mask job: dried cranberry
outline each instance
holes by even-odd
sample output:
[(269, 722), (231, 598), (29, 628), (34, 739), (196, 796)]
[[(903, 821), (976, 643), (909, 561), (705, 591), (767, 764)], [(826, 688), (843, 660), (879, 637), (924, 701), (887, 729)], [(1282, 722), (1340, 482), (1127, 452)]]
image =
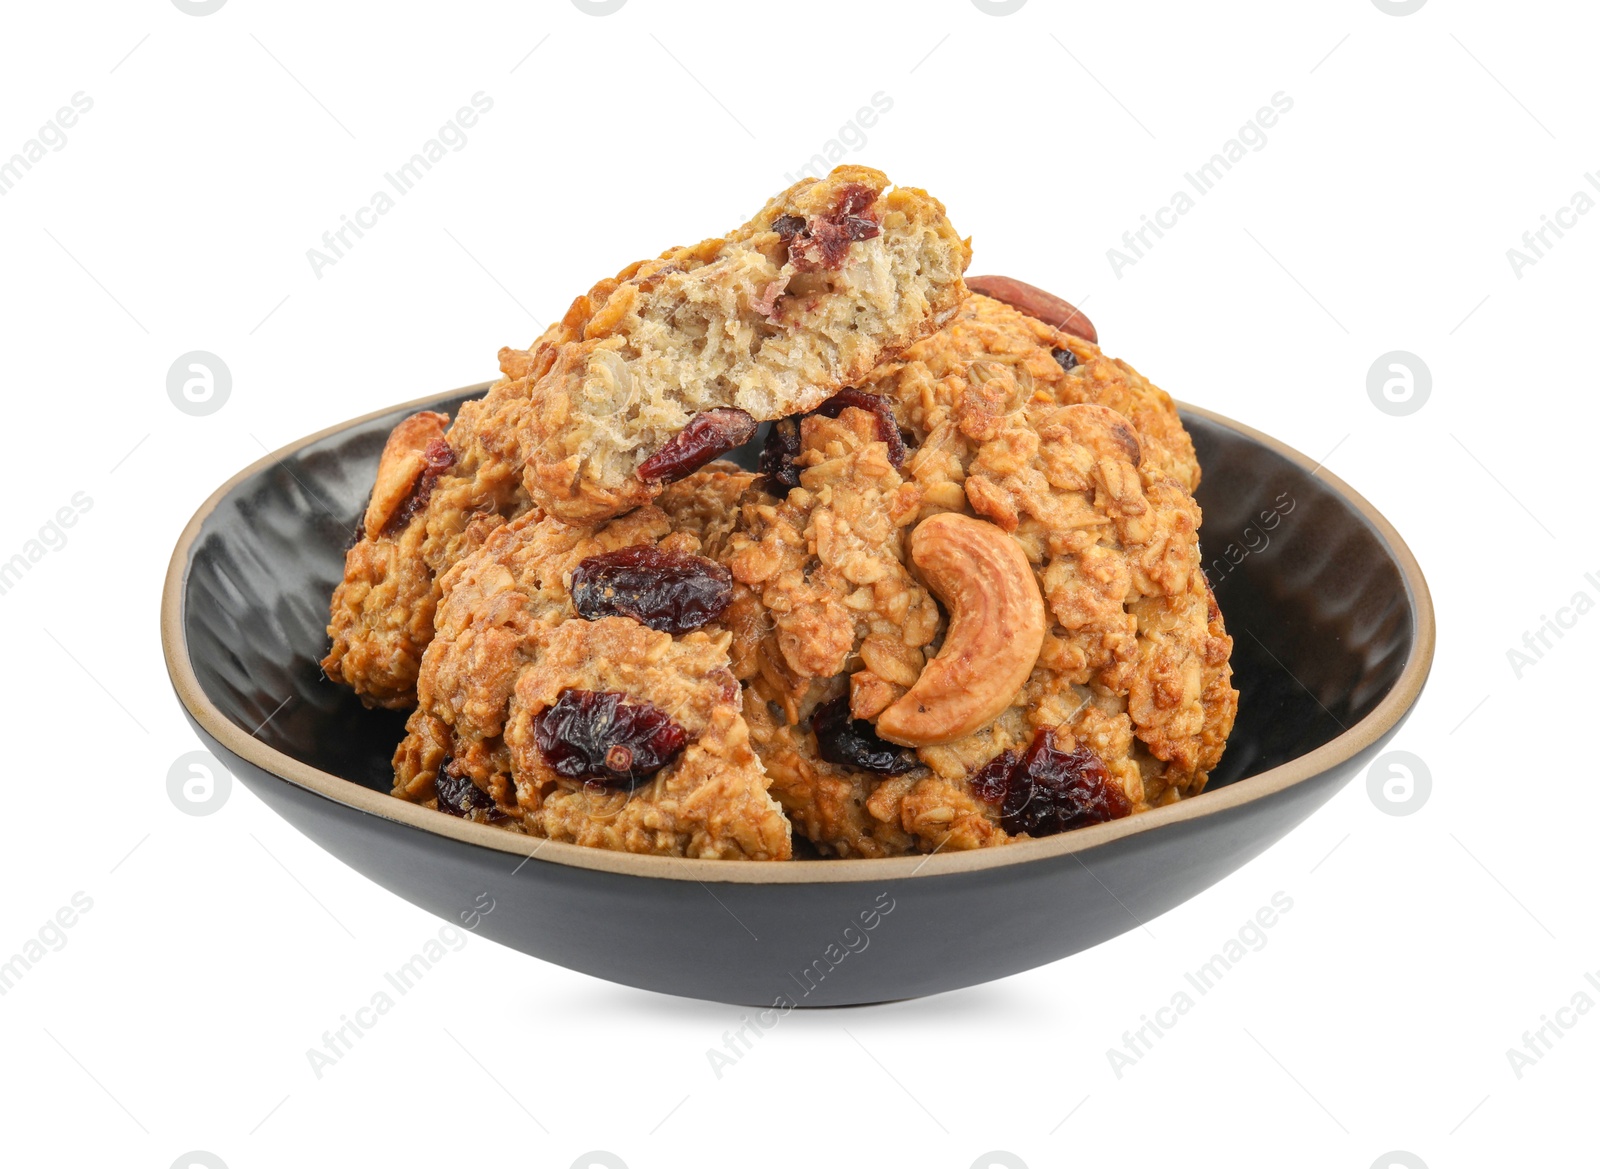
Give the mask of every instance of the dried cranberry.
[(860, 183), (849, 183), (842, 188), (835, 202), (834, 215), (844, 217), (855, 216), (868, 209), (877, 198), (879, 193), (871, 186)]
[(857, 217), (847, 217), (841, 220), (825, 219), (814, 220), (808, 231), (794, 237), (789, 244), (789, 257), (796, 271), (837, 270), (843, 266), (851, 242), (877, 237), (880, 225), (868, 219)]
[(584, 559), (572, 573), (571, 594), (578, 613), (588, 621), (610, 616), (627, 616), (655, 630), (673, 634), (689, 632), (722, 615), (732, 598), (732, 577), (728, 569), (704, 557), (664, 549), (652, 544), (639, 544)]
[(598, 781), (604, 785), (633, 788), (671, 762), (687, 741), (687, 732), (665, 712), (648, 702), (631, 702), (621, 693), (569, 689), (562, 692), (555, 703), (535, 717), (535, 740), (540, 754), (549, 767), (563, 778)]
[(786, 244), (805, 228), (806, 222), (802, 217), (791, 215), (784, 215), (773, 221), (771, 228)]
[(863, 217), (849, 216), (838, 221), (838, 225), (842, 229), (848, 240), (853, 242), (876, 237), (880, 232), (880, 225), (868, 218)]
[(796, 271), (836, 270), (842, 266), (851, 242), (873, 238), (881, 234), (880, 222), (869, 215), (863, 215), (877, 199), (878, 192), (870, 186), (852, 183), (842, 189), (828, 214), (814, 218), (798, 227), (794, 227), (795, 216), (784, 216), (772, 225), (787, 244), (790, 261)]
[(397, 531), (407, 525), (411, 519), (425, 508), (439, 479), (454, 467), (456, 459), (454, 451), (444, 439), (432, 439), (426, 445), (423, 451), (424, 466), (402, 505), (398, 508), (385, 527), (385, 533)]
[(455, 462), (455, 454), (445, 439), (431, 439), (424, 449), (424, 457), (427, 469), (437, 476), (452, 467)]
[(1001, 803), (1008, 789), (1010, 778), (1020, 760), (1016, 753), (1008, 749), (986, 762), (968, 778), (974, 795), (988, 803)]
[(812, 728), (817, 738), (818, 753), (824, 761), (888, 775), (904, 773), (917, 765), (915, 754), (909, 750), (887, 742), (877, 736), (871, 723), (851, 718), (848, 695), (841, 696), (817, 708), (812, 717)]
[(900, 433), (889, 402), (884, 397), (853, 388), (844, 388), (821, 404), (814, 412), (832, 418), (838, 418), (845, 408), (855, 407), (873, 413), (877, 420), (876, 427), (878, 440), (886, 443), (891, 463), (897, 468), (903, 466), (906, 454), (905, 443)]
[(793, 416), (775, 421), (767, 436), (758, 459), (757, 470), (766, 477), (765, 489), (772, 494), (782, 496), (800, 483), (800, 468), (795, 464), (801, 450), (800, 416)]
[(758, 424), (750, 414), (734, 407), (721, 407), (696, 414), (682, 430), (640, 465), (637, 472), (640, 479), (651, 482), (672, 482), (685, 477), (720, 455), (741, 445), (753, 436)]
[(1040, 729), (1023, 758), (1011, 769), (1002, 806), (1002, 826), (1011, 835), (1047, 836), (1127, 816), (1132, 810), (1129, 800), (1118, 785), (1112, 781), (1101, 759), (1092, 749), (1081, 745), (1065, 752), (1058, 746), (1053, 728)]
[(457, 817), (469, 817), (473, 811), (494, 808), (494, 802), (491, 796), (476, 785), (469, 777), (453, 772), (447, 760), (437, 773), (435, 783), (439, 809)]
[(1078, 366), (1079, 362), (1075, 355), (1070, 350), (1061, 348), (1052, 348), (1051, 354), (1063, 371), (1069, 372)]

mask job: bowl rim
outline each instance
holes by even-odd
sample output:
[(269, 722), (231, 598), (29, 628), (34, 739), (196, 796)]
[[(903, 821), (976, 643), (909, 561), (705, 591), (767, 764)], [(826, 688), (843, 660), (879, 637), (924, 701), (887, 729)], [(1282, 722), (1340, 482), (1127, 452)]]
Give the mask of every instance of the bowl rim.
[(811, 859), (769, 863), (668, 857), (618, 852), (528, 836), (448, 816), (310, 766), (263, 743), (228, 719), (203, 691), (190, 659), (183, 619), (184, 596), (193, 551), (205, 521), (239, 484), (319, 441), (385, 415), (427, 408), (445, 398), (480, 395), (495, 383), (485, 382), (443, 394), (435, 393), (346, 420), (296, 440), (250, 463), (211, 493), (186, 524), (174, 547), (164, 582), (160, 618), (163, 653), (175, 694), (197, 724), (226, 750), (267, 773), (335, 803), (414, 829), (507, 855), (527, 859), (627, 876), (728, 884), (853, 883), (951, 875), (1046, 860), (1084, 852), (1113, 841), (1212, 816), (1276, 794), (1345, 763), (1382, 738), (1414, 704), (1428, 676), (1434, 654), (1436, 627), (1430, 592), (1418, 562), (1394, 528), (1366, 499), (1321, 465), (1278, 440), (1210, 410), (1180, 402), (1180, 409), (1246, 436), (1322, 480), (1351, 505), (1387, 547), (1400, 573), (1414, 617), (1414, 635), (1403, 669), (1391, 689), (1365, 717), (1313, 751), (1225, 786), (1145, 813), (1041, 839), (1020, 841), (998, 848), (875, 859)]

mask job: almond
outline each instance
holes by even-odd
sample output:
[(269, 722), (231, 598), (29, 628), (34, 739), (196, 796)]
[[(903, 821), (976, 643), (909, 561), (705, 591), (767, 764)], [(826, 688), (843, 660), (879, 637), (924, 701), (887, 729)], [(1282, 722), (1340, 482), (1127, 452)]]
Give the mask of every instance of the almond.
[(1087, 316), (1070, 303), (1048, 292), (1027, 283), (1005, 276), (968, 276), (965, 283), (970, 290), (1000, 301), (1061, 331), (1098, 344), (1097, 330)]

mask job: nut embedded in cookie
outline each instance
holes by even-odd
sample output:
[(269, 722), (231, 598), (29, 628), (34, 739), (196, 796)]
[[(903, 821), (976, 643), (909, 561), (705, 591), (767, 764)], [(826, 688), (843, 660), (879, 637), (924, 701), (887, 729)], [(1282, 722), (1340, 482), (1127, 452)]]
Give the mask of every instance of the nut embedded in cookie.
[(938, 652), (905, 693), (877, 717), (877, 732), (884, 738), (910, 747), (956, 742), (991, 722), (1012, 702), (1034, 667), (1045, 634), (1045, 612), (1034, 573), (1021, 549), (999, 526), (945, 511), (922, 521), (911, 535), (910, 557), (950, 613), (944, 640)]
[(1076, 336), (1094, 344), (1098, 343), (1097, 331), (1087, 316), (1069, 302), (1033, 285), (1006, 276), (977, 276), (967, 280), (970, 290), (1006, 304), (1041, 321), (1050, 327)]

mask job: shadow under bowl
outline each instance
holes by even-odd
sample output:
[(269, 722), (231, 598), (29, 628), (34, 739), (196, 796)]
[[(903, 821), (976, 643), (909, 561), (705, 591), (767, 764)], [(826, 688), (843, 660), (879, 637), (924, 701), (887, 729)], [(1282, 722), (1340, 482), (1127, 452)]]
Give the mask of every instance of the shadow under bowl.
[(1021, 972), (1091, 947), (1171, 909), (1249, 861), (1303, 820), (1371, 760), (1407, 716), (1427, 677), (1434, 649), (1434, 619), (1425, 580), (1412, 554), (1383, 517), (1339, 479), (1273, 439), (1203, 409), (1182, 409), (1202, 464), (1203, 557), (1232, 638), (1240, 712), (1223, 761), (1200, 796), (1131, 818), (1002, 848), (910, 858), (741, 863), (620, 854), (535, 839), (459, 820), (388, 796), (392, 751), (402, 736), (403, 715), (364, 709), (352, 692), (322, 676), (328, 606), (388, 432), (406, 414), (425, 408), (453, 411), (488, 384), (374, 413), (300, 440), (248, 467), (216, 491), (190, 520), (173, 551), (162, 600), (162, 640), (171, 681), (194, 729), (231, 772), (288, 822), (358, 872), (439, 917), (542, 959), (625, 985), (742, 1005), (844, 1006), (930, 995)]

